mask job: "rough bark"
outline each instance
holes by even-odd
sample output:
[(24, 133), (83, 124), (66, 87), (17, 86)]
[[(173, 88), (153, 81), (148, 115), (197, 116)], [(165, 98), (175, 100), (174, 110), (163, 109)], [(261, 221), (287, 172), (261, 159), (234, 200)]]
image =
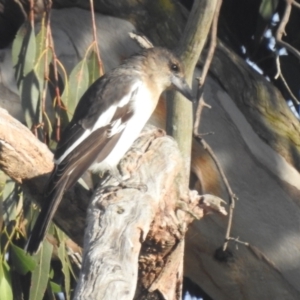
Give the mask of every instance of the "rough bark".
[(124, 158), (121, 163), (123, 169), (129, 170), (132, 181), (146, 184), (148, 190), (128, 189), (119, 189), (115, 191), (107, 191), (108, 187), (112, 188), (114, 181), (110, 180), (96, 190), (91, 201), (88, 211), (84, 242), (83, 264), (75, 294), (74, 299), (143, 299), (152, 294), (161, 294), (165, 300), (181, 299), (181, 288), (183, 256), (183, 246), (184, 236), (188, 226), (194, 217), (203, 218), (203, 208), (209, 209), (209, 201), (214, 201), (212, 196), (207, 195), (201, 198), (194, 192), (189, 192), (182, 180), (183, 159), (176, 143), (173, 139), (164, 135), (161, 130), (153, 129), (147, 129), (134, 144), (131, 151)]
[(52, 170), (53, 165), (52, 160), (52, 155), (47, 146), (39, 142), (30, 131), (30, 130), (8, 114), (6, 110), (0, 108), (0, 130), (1, 134), (0, 141), (0, 166), (3, 171), (17, 182), (22, 183), (26, 180), (30, 180), (48, 173)]
[[(157, 253), (153, 253), (151, 263), (145, 254), (140, 267), (140, 288), (137, 299), (141, 299), (150, 283), (152, 283), (164, 266), (164, 260), (183, 236), (185, 229), (180, 232), (180, 224), (184, 225), (178, 216), (174, 213), (179, 196), (183, 193), (183, 187), (175, 184), (179, 179), (182, 166), (182, 159), (175, 142), (168, 137), (158, 137), (162, 132), (151, 130), (151, 132), (142, 136), (134, 145), (135, 152), (131, 152), (123, 159), (123, 166), (131, 170), (131, 180), (147, 184), (147, 192), (134, 189), (125, 189), (114, 192), (106, 192), (106, 187), (100, 186), (95, 193), (88, 211), (84, 245), (83, 264), (74, 299), (132, 299), (135, 293), (138, 275), (138, 262), (141, 245), (147, 239), (146, 246), (148, 252), (154, 248), (154, 242)], [(168, 282), (175, 283), (165, 296), (165, 299), (179, 299), (180, 292), (176, 288), (181, 278), (175, 277), (176, 273), (167, 277)], [(160, 263), (160, 271), (150, 266), (158, 263), (154, 258), (157, 254), (163, 252)], [(136, 164), (141, 165), (136, 173)], [(179, 261), (184, 257), (182, 252)], [(163, 246), (164, 251), (158, 247)], [(146, 271), (146, 260), (148, 270)], [(112, 183), (108, 182), (108, 186)]]

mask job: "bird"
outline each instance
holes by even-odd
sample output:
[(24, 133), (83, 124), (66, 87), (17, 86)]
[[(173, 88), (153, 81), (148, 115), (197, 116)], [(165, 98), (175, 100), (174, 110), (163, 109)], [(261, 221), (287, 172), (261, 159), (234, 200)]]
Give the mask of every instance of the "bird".
[(152, 47), (132, 56), (123, 62), (120, 66), (106, 73), (92, 84), (83, 95), (79, 101), (70, 122), (63, 131), (54, 155), (54, 167), (45, 190), (43, 205), (28, 239), (25, 249), (29, 254), (37, 253), (45, 236), (50, 223), (65, 192), (71, 188), (78, 181), (85, 171), (90, 170), (94, 173), (102, 173), (109, 172), (114, 176), (117, 172), (117, 166), (119, 162), (135, 141), (153, 112), (162, 93), (169, 89), (177, 90), (189, 100), (194, 101), (193, 92), (185, 80), (184, 66), (175, 53), (163, 47)]

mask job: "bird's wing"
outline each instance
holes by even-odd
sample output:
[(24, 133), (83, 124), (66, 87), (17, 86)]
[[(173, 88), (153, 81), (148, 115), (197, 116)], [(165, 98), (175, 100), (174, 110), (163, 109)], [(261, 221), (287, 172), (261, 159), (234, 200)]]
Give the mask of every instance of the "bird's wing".
[[(108, 126), (114, 127), (115, 132), (118, 125), (123, 125), (132, 115), (133, 109), (131, 101), (135, 95), (141, 83), (134, 78), (135, 77), (128, 75), (123, 77), (117, 76), (104, 76), (97, 80), (87, 91), (82, 97), (79, 102), (74, 113), (72, 120), (63, 132), (62, 136), (57, 146), (55, 154), (55, 161), (58, 164), (85, 139), (96, 130)], [(118, 119), (121, 119), (121, 123), (117, 123)]]
[(139, 83), (128, 75), (126, 80), (112, 77), (108, 78), (105, 76), (93, 84), (80, 100), (76, 109), (72, 120), (63, 133), (55, 154), (55, 167), (50, 177), (46, 191), (46, 199), (28, 241), (26, 248), (27, 252), (34, 253), (38, 250), (40, 244), (44, 238), (49, 224), (62, 198), (64, 191), (72, 187), (82, 175), (96, 159), (100, 161), (104, 160), (116, 144), (121, 136), (127, 122), (134, 113), (132, 102), (136, 94), (139, 87)]
[(71, 187), (97, 158), (98, 162), (104, 160), (119, 140), (128, 120), (132, 117), (134, 110), (132, 102), (141, 83), (132, 76), (126, 76), (122, 77), (112, 74), (108, 77), (104, 76), (93, 84), (83, 96), (77, 106), (72, 120), (64, 132), (56, 150), (55, 157), (57, 167), (50, 181), (48, 192), (64, 181), (65, 176), (69, 177), (66, 189)]

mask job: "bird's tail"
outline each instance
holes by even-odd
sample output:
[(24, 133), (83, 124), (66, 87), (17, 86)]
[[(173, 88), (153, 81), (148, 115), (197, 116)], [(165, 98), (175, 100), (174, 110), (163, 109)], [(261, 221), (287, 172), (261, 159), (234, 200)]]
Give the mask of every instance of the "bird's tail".
[(52, 190), (45, 200), (40, 213), (39, 214), (25, 247), (25, 251), (30, 254), (34, 254), (38, 251), (43, 240), (45, 236), (50, 223), (53, 217), (62, 198), (66, 185), (68, 181), (68, 178), (64, 178), (66, 179), (54, 188)]

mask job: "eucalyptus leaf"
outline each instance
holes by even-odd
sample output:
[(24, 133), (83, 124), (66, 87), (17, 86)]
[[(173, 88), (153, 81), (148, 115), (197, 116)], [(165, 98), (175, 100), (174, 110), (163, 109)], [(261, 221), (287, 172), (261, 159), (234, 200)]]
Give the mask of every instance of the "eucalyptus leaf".
[(0, 263), (0, 295), (1, 299), (9, 300), (13, 300), (13, 295), (11, 283), (11, 278), (10, 269), (6, 262), (1, 260)]
[(6, 175), (3, 171), (0, 170), (0, 228), (2, 228), (3, 223), (4, 219), (4, 215), (3, 202), (3, 192), (5, 187), (6, 181), (7, 176)]
[(50, 286), (53, 293), (58, 293), (62, 292), (62, 287), (58, 284), (52, 281), (50, 281)]
[(53, 247), (49, 242), (45, 240), (42, 244), (41, 248), (37, 254), (34, 258), (36, 262), (36, 267), (32, 273), (31, 280), (31, 284), (29, 294), (29, 300), (42, 300), (46, 290), (48, 283), (49, 279), (50, 265)]
[(18, 195), (16, 192), (15, 187), (16, 189), (16, 183), (12, 180), (8, 176), (2, 189), (1, 198), (3, 205), (3, 217), (5, 222), (8, 222), (12, 220), (15, 220), (17, 215), (17, 210), (16, 210), (18, 202)]
[(35, 269), (36, 265), (36, 261), (23, 250), (15, 245), (11, 244), (11, 256), (13, 264), (15, 268), (18, 273), (24, 275), (28, 273), (28, 271), (32, 271)]
[(69, 300), (71, 295), (71, 284), (70, 267), (71, 269), (69, 258), (66, 249), (66, 243), (65, 245), (66, 236), (60, 229), (56, 227), (56, 231), (59, 242), (58, 252), (58, 256), (61, 262), (62, 266), (62, 271), (64, 275), (65, 295), (67, 300)]
[(51, 51), (49, 47), (47, 47), (47, 29), (44, 22), (44, 18), (41, 23), (41, 26), (40, 30), (36, 36), (36, 52), (35, 65), (34, 67), (37, 78), (39, 82), (40, 91), (42, 91), (44, 87), (45, 76), (47, 73), (47, 78), (48, 76), (49, 70), (49, 66), (52, 61), (53, 56)]
[(29, 22), (25, 22), (21, 27), (18, 32), (14, 40), (12, 48), (12, 58), (13, 64), (15, 68), (15, 74), (18, 87), (21, 82), (26, 75), (33, 70), (36, 53), (36, 43), (34, 30), (31, 26)]
[(25, 119), (28, 127), (30, 128), (34, 125), (38, 124), (42, 121), (41, 114), (40, 91), (39, 82), (35, 73), (33, 69), (20, 83), (20, 90), (21, 102), (24, 113)]
[(36, 36), (36, 54), (35, 61), (38, 62), (41, 58), (42, 57), (44, 52), (45, 52), (47, 36), (47, 29), (45, 23), (45, 17), (43, 17), (40, 23), (40, 29)]
[(87, 89), (89, 84), (89, 77), (87, 63), (85, 59), (84, 59), (77, 64), (72, 71), (69, 77), (69, 81), (68, 87), (66, 87), (62, 96), (62, 99), (67, 108), (69, 118), (71, 119), (74, 113), (76, 107), (79, 100)]
[(278, 0), (262, 0), (261, 3), (259, 10), (259, 13), (263, 19), (268, 20), (270, 20), (272, 17), (276, 9), (278, 4)]
[(91, 85), (97, 79), (101, 76), (98, 60), (98, 58), (96, 52), (93, 50), (90, 54), (88, 58), (87, 62), (89, 77), (89, 85)]

